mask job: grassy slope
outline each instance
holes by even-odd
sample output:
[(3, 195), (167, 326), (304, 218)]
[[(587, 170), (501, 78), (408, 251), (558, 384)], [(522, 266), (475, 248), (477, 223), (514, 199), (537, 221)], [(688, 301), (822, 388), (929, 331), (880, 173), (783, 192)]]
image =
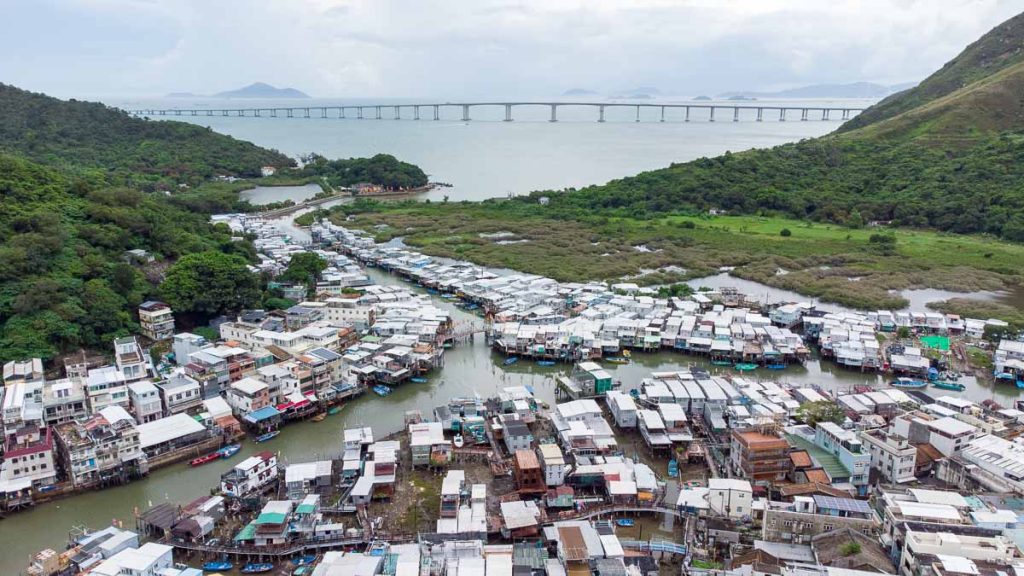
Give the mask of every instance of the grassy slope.
[(1024, 13), (1002, 23), (970, 45), (956, 57), (915, 87), (890, 96), (841, 127), (838, 132), (852, 131), (898, 115), (943, 97), (1010, 66), (1024, 61), (1024, 46), (1020, 43), (1024, 35)]

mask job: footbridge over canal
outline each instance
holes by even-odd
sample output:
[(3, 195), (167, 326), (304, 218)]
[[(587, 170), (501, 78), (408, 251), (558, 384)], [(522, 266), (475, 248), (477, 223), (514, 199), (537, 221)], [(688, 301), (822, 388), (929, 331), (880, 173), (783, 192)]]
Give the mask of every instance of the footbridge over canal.
[(135, 109), (127, 110), (130, 114), (141, 117), (219, 117), (286, 118), (421, 120), (425, 119), (470, 122), (474, 110), (496, 108), (504, 111), (503, 122), (513, 122), (515, 109), (540, 108), (549, 110), (548, 121), (557, 123), (559, 111), (565, 108), (585, 108), (593, 111), (596, 122), (606, 122), (606, 111), (624, 109), (631, 113), (635, 123), (647, 118), (662, 122), (698, 120), (712, 122), (723, 120), (741, 121), (788, 120), (847, 120), (861, 112), (862, 108), (822, 105), (821, 106), (711, 103), (636, 103), (614, 102), (540, 102), (512, 101), (508, 102), (479, 102), (407, 104), (381, 104), (281, 107), (232, 108), (199, 108)]

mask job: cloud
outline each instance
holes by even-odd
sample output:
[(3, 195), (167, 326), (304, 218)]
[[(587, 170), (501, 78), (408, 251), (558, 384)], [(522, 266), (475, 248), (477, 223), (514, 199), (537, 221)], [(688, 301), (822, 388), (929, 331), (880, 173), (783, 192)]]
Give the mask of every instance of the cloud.
[(891, 83), (921, 79), (958, 53), (964, 46), (1017, 11), (1020, 6), (1005, 0), (682, 0), (268, 0), (256, 3), (245, 0), (168, 0), (10, 0), (5, 3), (5, 33), (0, 35), (0, 69), (2, 81), (63, 95), (159, 94), (171, 91), (215, 92), (258, 81), (299, 88), (318, 96), (377, 97), (521, 97), (552, 95), (574, 86), (612, 92), (642, 85), (653, 86), (668, 94), (712, 93), (732, 89), (770, 89), (822, 82), (878, 81)]

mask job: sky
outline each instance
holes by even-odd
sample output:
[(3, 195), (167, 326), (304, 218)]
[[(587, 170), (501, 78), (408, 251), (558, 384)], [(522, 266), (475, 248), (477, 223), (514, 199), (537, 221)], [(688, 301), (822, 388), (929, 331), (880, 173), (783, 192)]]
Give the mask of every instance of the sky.
[(577, 87), (612, 96), (642, 87), (667, 95), (693, 96), (735, 90), (775, 90), (813, 84), (870, 81), (888, 85), (921, 80), (989, 29), (1024, 9), (1022, 0), (199, 0), (0, 0), (0, 82), (64, 97), (155, 96), (171, 92), (215, 93), (258, 81), (297, 88), (315, 97), (476, 97), (480, 98), (552, 96)]

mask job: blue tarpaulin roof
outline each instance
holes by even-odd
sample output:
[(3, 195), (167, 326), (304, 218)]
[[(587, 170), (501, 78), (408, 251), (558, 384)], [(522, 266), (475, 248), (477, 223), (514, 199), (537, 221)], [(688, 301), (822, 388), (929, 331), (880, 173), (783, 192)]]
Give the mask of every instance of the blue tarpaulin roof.
[(243, 419), (248, 422), (255, 424), (280, 415), (280, 413), (274, 406), (268, 406), (245, 415)]

